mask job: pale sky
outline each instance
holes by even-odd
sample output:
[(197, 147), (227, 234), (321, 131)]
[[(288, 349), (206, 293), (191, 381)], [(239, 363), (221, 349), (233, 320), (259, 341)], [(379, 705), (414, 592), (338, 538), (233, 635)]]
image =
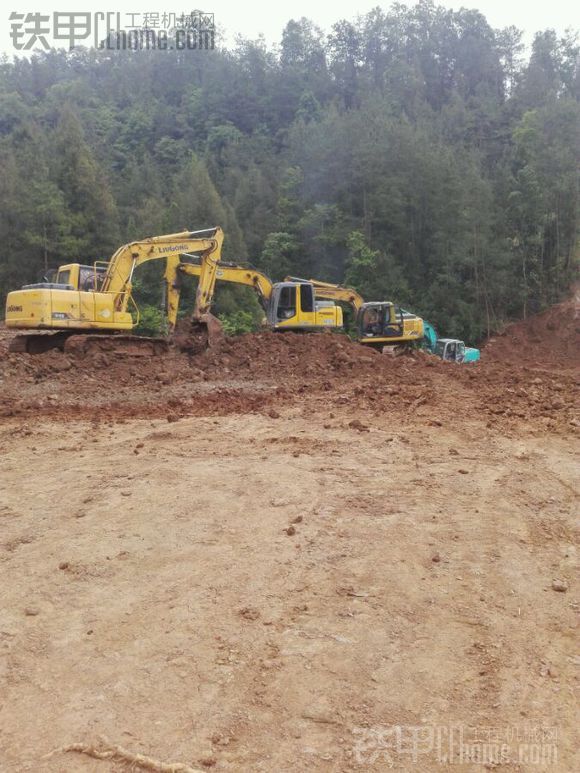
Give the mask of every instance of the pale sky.
[[(78, 12), (119, 11), (123, 14), (142, 14), (146, 12), (174, 12), (180, 15), (200, 6), (201, 10), (214, 13), (216, 24), (225, 31), (229, 40), (233, 40), (236, 33), (253, 39), (262, 33), (270, 44), (279, 42), (282, 30), (288, 20), (306, 16), (327, 32), (335, 21), (354, 18), (358, 13), (364, 13), (378, 5), (387, 9), (391, 3), (370, 0), (356, 4), (343, 0), (295, 0), (286, 7), (262, 0), (246, 0), (235, 2), (231, 0), (205, 0), (188, 3), (177, 0), (166, 6), (158, 5), (147, 0), (142, 3), (135, 0), (120, 0), (114, 8), (83, 0), (62, 4), (48, 0), (8, 0), (0, 29), (0, 50), (10, 55), (15, 52), (10, 36), (10, 22), (9, 17), (11, 12), (24, 13), (37, 12), (50, 15), (55, 11)], [(480, 10), (493, 27), (516, 26), (524, 31), (526, 42), (531, 41), (534, 32), (551, 27), (561, 34), (568, 28), (580, 29), (580, 3), (569, 0), (551, 0), (547, 2), (532, 2), (525, 0), (468, 0), (464, 3), (440, 0), (440, 4), (446, 7), (457, 9), (463, 6)], [(412, 0), (406, 5), (415, 5)]]

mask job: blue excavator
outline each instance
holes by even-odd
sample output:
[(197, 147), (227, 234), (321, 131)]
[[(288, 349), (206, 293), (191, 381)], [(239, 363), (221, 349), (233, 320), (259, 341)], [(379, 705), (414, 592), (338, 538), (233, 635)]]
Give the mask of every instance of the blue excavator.
[(423, 328), (424, 332), (423, 345), (426, 350), (444, 360), (460, 363), (468, 363), (480, 360), (480, 349), (466, 346), (462, 340), (450, 338), (439, 338), (436, 330), (432, 324), (423, 319)]

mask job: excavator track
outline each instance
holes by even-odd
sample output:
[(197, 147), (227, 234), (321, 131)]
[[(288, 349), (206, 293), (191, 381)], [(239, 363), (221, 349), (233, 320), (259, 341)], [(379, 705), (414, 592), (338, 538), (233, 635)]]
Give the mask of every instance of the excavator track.
[(16, 353), (41, 354), (54, 349), (64, 350), (65, 345), (67, 338), (71, 335), (67, 332), (60, 331), (58, 332), (52, 332), (26, 333), (15, 336), (11, 341), (8, 348), (9, 352)]
[(91, 334), (82, 334), (65, 331), (59, 331), (55, 333), (44, 333), (20, 334), (13, 339), (9, 346), (9, 351), (15, 353), (41, 354), (51, 350), (59, 350), (69, 354), (82, 357), (98, 353), (107, 353), (121, 356), (140, 357), (149, 357), (156, 356), (166, 353), (170, 347), (167, 340), (159, 338), (125, 335)]
[(83, 357), (98, 353), (112, 354), (118, 356), (141, 357), (152, 357), (164, 354), (169, 350), (169, 344), (167, 340), (160, 338), (125, 335), (84, 335), (74, 334), (67, 338), (64, 347), (65, 353)]

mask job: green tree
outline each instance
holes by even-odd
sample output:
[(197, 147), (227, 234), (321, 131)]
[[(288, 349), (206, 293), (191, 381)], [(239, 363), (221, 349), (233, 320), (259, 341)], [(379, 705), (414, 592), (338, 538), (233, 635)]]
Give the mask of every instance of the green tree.
[(105, 175), (94, 158), (86, 142), (80, 121), (69, 106), (64, 106), (54, 137), (54, 177), (64, 199), (69, 215), (70, 234), (62, 245), (63, 256), (88, 261), (109, 256), (119, 243), (119, 228), (116, 206)]

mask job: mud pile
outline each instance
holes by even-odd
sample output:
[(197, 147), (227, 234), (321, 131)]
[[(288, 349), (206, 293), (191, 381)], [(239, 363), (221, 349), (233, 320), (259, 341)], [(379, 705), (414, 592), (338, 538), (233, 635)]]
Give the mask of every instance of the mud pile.
[(385, 355), (353, 342), (345, 334), (309, 334), (261, 332), (224, 339), (211, 348), (192, 353), (182, 351), (181, 347), (172, 347), (166, 355), (154, 357), (125, 356), (99, 352), (85, 356), (78, 356), (54, 350), (39, 355), (11, 354), (5, 350), (0, 362), (0, 376), (38, 381), (57, 375), (63, 384), (85, 379), (97, 379), (100, 387), (106, 384), (135, 385), (159, 381), (164, 385), (188, 382), (240, 379), (249, 382), (282, 385), (307, 380), (310, 384), (328, 378), (345, 380), (375, 374), (389, 379), (399, 369), (411, 362), (419, 367), (430, 368), (445, 367), (445, 363), (418, 352), (396, 356)]
[(353, 342), (346, 335), (320, 333), (302, 334), (289, 332), (285, 333), (262, 332), (226, 339), (215, 348), (209, 349), (196, 358), (196, 363), (208, 373), (233, 372), (240, 376), (251, 376), (257, 379), (307, 379), (339, 376), (345, 378), (387, 370), (393, 366), (380, 353)]
[(513, 364), (524, 363), (540, 367), (576, 368), (580, 367), (580, 292), (577, 297), (554, 306), (543, 313), (509, 325), (502, 334), (493, 336), (484, 347), (484, 357), (491, 362)]
[(10, 340), (14, 337), (14, 333), (6, 329), (4, 323), (0, 323), (0, 357), (4, 357), (8, 351), (8, 347)]
[[(161, 357), (125, 357), (102, 352), (83, 357), (52, 351), (39, 355), (7, 354), (9, 334), (0, 334), (0, 416), (42, 416), (88, 418), (113, 418), (167, 416), (169, 420), (183, 416), (257, 412), (276, 413), (277, 409), (308, 398), (317, 409), (363, 412), (370, 418), (388, 413), (396, 421), (422, 420), (442, 424), (451, 418), (482, 419), (491, 426), (527, 423), (554, 431), (580, 427), (576, 405), (577, 387), (573, 366), (577, 359), (572, 329), (553, 342), (552, 350), (564, 366), (550, 365), (544, 357), (526, 361), (521, 353), (537, 338), (543, 342), (554, 321), (563, 315), (562, 307), (557, 307), (544, 316), (515, 325), (488, 345), (479, 364), (455, 365), (418, 351), (398, 355), (382, 354), (349, 340), (345, 335), (260, 332), (222, 340), (215, 346), (200, 353), (185, 353), (176, 346)], [(572, 324), (570, 310), (564, 316)]]

